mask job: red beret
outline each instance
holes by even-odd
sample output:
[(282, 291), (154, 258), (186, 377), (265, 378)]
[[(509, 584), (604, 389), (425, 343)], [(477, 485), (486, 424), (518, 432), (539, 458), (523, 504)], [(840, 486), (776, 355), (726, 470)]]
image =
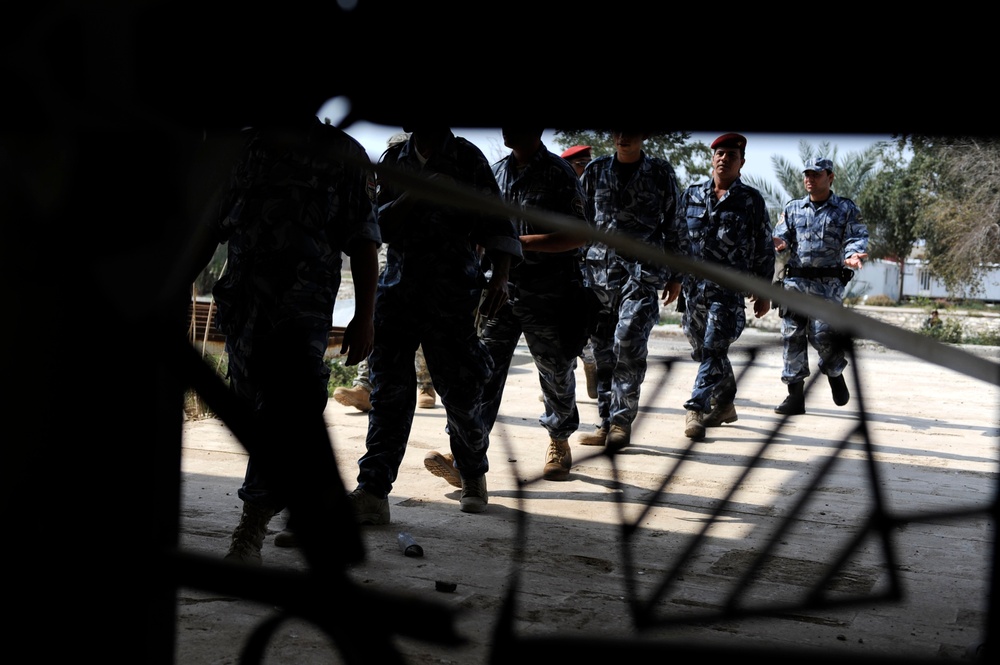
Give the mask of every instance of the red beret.
[(748, 140), (743, 135), (736, 133), (726, 133), (715, 139), (710, 146), (713, 150), (720, 147), (729, 147), (738, 148), (744, 151)]
[(567, 160), (583, 152), (588, 152), (591, 150), (591, 146), (578, 145), (569, 148), (564, 151), (561, 155), (562, 158)]

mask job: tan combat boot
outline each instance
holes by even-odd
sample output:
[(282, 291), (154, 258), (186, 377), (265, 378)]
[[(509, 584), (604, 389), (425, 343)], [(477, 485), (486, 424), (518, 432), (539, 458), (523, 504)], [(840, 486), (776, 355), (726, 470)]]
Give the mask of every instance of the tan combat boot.
[(262, 564), (261, 549), (266, 533), (268, 523), (275, 513), (273, 511), (244, 502), (242, 514), (239, 523), (233, 533), (229, 549), (224, 558), (225, 560), (245, 564), (258, 566)]
[(606, 440), (606, 450), (613, 452), (618, 452), (630, 444), (630, 426), (612, 424)]
[(458, 488), (462, 488), (462, 482), (460, 474), (458, 470), (454, 465), (454, 456), (450, 453), (443, 454), (432, 450), (425, 454), (424, 461), (425, 468), (434, 475), (443, 479), (451, 485)]
[(333, 399), (342, 405), (353, 407), (363, 412), (371, 411), (370, 390), (361, 385), (357, 385), (350, 388), (340, 387), (336, 388), (333, 394)]
[(688, 410), (685, 423), (685, 436), (693, 440), (698, 441), (703, 439), (705, 435), (705, 426), (703, 420), (703, 415), (701, 411)]
[(598, 398), (597, 383), (597, 369), (595, 363), (583, 361), (587, 392), (589, 398), (594, 399)]
[(608, 435), (608, 430), (603, 427), (598, 427), (593, 434), (586, 434), (578, 437), (578, 445), (595, 446), (605, 446)]
[(424, 384), (419, 387), (417, 403), (418, 408), (435, 408), (436, 404), (436, 394), (432, 384)]
[(725, 423), (731, 423), (738, 420), (738, 416), (734, 404), (730, 403), (726, 405), (715, 405), (713, 409), (703, 417), (703, 424), (705, 428), (713, 427), (717, 427)]
[(550, 440), (546, 455), (546, 462), (543, 468), (543, 477), (548, 480), (559, 481), (568, 480), (570, 469), (572, 465), (572, 455), (568, 440), (554, 438)]

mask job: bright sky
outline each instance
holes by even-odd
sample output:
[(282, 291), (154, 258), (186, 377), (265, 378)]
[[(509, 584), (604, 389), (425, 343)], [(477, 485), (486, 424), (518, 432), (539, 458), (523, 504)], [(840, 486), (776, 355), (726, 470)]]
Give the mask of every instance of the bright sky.
[[(718, 132), (697, 132), (692, 134), (692, 139), (709, 145), (720, 134), (735, 131), (742, 133), (747, 137), (746, 163), (742, 171), (742, 175), (774, 180), (774, 173), (771, 161), (772, 155), (780, 155), (793, 164), (800, 164), (799, 151), (799, 140), (804, 140), (814, 147), (825, 140), (836, 147), (841, 158), (849, 153), (863, 150), (881, 140), (892, 140), (891, 135), (815, 135), (763, 134), (751, 132), (742, 132), (737, 128), (721, 128)], [(401, 131), (400, 127), (383, 126), (365, 122), (357, 122), (344, 130), (364, 146), (373, 162), (377, 161), (386, 147), (388, 139), (394, 134)], [(500, 129), (464, 128), (453, 128), (454, 133), (471, 141), (479, 147), (491, 163), (507, 155), (510, 151), (503, 144)], [(329, 118), (335, 125), (345, 113), (337, 103), (329, 102), (316, 114), (322, 119)], [(542, 138), (544, 145), (554, 152), (561, 152), (552, 130), (545, 130)]]

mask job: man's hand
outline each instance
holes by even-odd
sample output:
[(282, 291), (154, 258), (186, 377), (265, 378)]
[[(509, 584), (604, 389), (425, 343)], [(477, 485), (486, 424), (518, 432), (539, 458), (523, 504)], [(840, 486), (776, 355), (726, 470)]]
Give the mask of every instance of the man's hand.
[(512, 255), (501, 252), (489, 252), (488, 256), (492, 267), (490, 279), (485, 291), (484, 297), (479, 310), (480, 317), (487, 319), (494, 318), (508, 301), (509, 297), (508, 290), (508, 278)]
[(787, 247), (786, 241), (779, 237), (774, 236), (772, 239), (775, 251), (780, 252), (784, 251)]
[(678, 298), (681, 288), (681, 282), (668, 282), (664, 288), (662, 296), (662, 301), (664, 305), (668, 305), (673, 302)]
[(755, 295), (752, 294), (748, 297), (753, 304), (755, 318), (759, 319), (760, 318), (767, 314), (771, 307), (771, 303), (769, 299), (762, 299)]
[(480, 307), (480, 314), (483, 318), (488, 319), (494, 318), (500, 311), (502, 307), (506, 304), (509, 298), (508, 289), (508, 280), (506, 274), (498, 274), (494, 272), (485, 290), (485, 295)]
[(371, 317), (354, 317), (349, 323), (345, 330), (342, 346), (339, 353), (347, 356), (344, 364), (348, 366), (356, 365), (370, 355), (373, 345), (374, 327)]
[(862, 260), (868, 257), (868, 253), (856, 253), (845, 259), (845, 265), (850, 268), (855, 269), (861, 269), (863, 266)]

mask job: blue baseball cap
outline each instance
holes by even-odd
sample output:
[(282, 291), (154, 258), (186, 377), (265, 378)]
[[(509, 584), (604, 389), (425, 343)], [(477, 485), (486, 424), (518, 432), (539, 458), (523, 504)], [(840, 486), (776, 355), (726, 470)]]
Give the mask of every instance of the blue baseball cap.
[(816, 158), (807, 162), (803, 168), (803, 172), (810, 171), (828, 171), (832, 173), (834, 170), (833, 162), (829, 159), (823, 158)]

